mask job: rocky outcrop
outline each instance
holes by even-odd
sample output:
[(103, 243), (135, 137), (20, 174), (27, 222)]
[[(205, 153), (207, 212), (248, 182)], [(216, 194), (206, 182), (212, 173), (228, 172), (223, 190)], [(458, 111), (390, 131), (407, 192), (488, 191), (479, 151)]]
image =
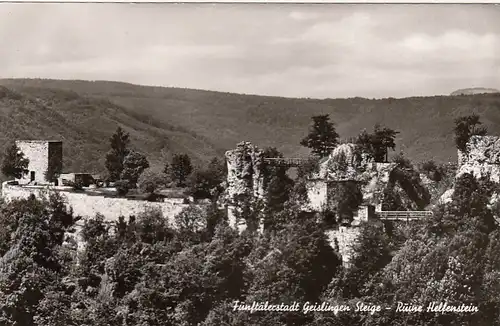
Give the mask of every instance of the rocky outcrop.
[(330, 244), (339, 254), (342, 260), (343, 266), (347, 268), (351, 267), (351, 263), (356, 254), (354, 249), (359, 241), (361, 230), (359, 226), (352, 227), (340, 226), (338, 229), (326, 231), (326, 235)]
[(263, 151), (249, 142), (242, 142), (238, 144), (236, 149), (225, 152), (227, 167), (227, 186), (225, 196), (226, 203), (234, 204), (243, 198), (264, 198), (264, 176), (262, 171), (263, 161)]
[(362, 188), (364, 203), (368, 205), (380, 206), (382, 203), (382, 197), (385, 189), (394, 186), (391, 177), (397, 167), (397, 163), (369, 163), (365, 166), (364, 171), (359, 174), (358, 179), (363, 186)]
[(311, 176), (311, 181), (316, 187), (309, 187), (309, 195), (312, 206), (316, 209), (320, 209), (319, 202), (323, 205), (327, 201), (327, 197), (321, 200), (316, 197), (322, 195), (327, 196), (327, 190), (317, 191), (319, 186), (326, 187), (331, 183), (347, 181), (354, 181), (360, 184), (364, 200), (364, 204), (376, 206), (380, 204), (384, 190), (391, 186), (391, 176), (398, 165), (395, 163), (379, 163), (370, 161), (363, 157), (363, 153), (359, 153), (356, 149), (356, 145), (351, 143), (338, 145), (327, 158), (320, 162), (318, 171)]
[(500, 182), (500, 137), (492, 136), (472, 136), (466, 146), (466, 152), (459, 152), (459, 166), (456, 176), (457, 178), (468, 172), (477, 178), (486, 177), (495, 182)]
[(352, 143), (345, 143), (337, 146), (328, 157), (320, 161), (318, 171), (312, 175), (311, 179), (317, 179), (337, 181), (351, 181), (356, 179), (361, 171), (367, 163), (356, 149), (356, 145)]
[[(465, 151), (458, 151), (458, 167), (454, 178), (459, 178), (465, 174), (471, 174), (477, 179), (485, 178), (497, 183), (500, 182), (500, 137), (496, 136), (472, 136), (467, 143)], [(443, 193), (437, 203), (447, 203), (451, 202), (454, 191), (453, 185)], [(493, 192), (490, 205), (494, 205), (497, 203), (500, 196), (497, 192)]]

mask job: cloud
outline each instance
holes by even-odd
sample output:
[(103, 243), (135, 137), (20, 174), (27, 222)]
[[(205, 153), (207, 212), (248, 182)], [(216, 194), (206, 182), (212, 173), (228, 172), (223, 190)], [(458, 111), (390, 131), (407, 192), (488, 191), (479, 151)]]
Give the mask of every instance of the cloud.
[(494, 6), (454, 5), (309, 5), (138, 5), (84, 4), (22, 5), (4, 4), (0, 9), (0, 75), (8, 77), (31, 77), (123, 80), (127, 82), (285, 96), (316, 97), (358, 96), (381, 97), (448, 93), (471, 84), (500, 88), (500, 10)]
[(401, 46), (409, 51), (421, 54), (429, 54), (452, 55), (459, 56), (464, 59), (468, 59), (483, 60), (498, 57), (500, 46), (500, 36), (491, 33), (483, 34), (476, 34), (469, 31), (459, 30), (451, 30), (439, 35), (417, 34), (413, 34), (407, 37), (402, 41)]
[(290, 18), (294, 20), (301, 21), (305, 21), (312, 20), (316, 19), (320, 17), (320, 15), (321, 14), (312, 12), (296, 11), (292, 11), (289, 15)]

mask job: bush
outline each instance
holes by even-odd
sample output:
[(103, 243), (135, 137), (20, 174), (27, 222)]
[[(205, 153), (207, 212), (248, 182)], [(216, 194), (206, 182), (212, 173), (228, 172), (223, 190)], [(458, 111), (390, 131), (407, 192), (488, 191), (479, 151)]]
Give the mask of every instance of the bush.
[[(172, 161), (170, 167), (170, 171), (173, 178), (176, 182), (177, 186), (184, 187), (186, 181), (189, 176), (193, 171), (193, 168), (190, 157), (186, 154), (177, 154), (173, 156)], [(167, 167), (165, 169), (167, 172)]]
[(444, 172), (442, 167), (438, 166), (434, 161), (430, 160), (429, 161), (423, 162), (420, 167), (420, 170), (425, 174), (432, 180), (438, 182), (442, 180)]
[(126, 180), (119, 180), (115, 182), (115, 186), (117, 191), (117, 194), (120, 196), (124, 196), (129, 192), (130, 188), (129, 182)]
[(155, 172), (150, 169), (146, 169), (140, 176), (137, 182), (139, 190), (144, 193), (153, 194), (157, 189), (162, 187), (167, 186), (167, 184), (171, 182), (165, 174)]
[(70, 180), (67, 184), (72, 187), (73, 190), (76, 191), (83, 191), (83, 185), (81, 181), (79, 180), (75, 182), (71, 181)]
[(300, 165), (297, 170), (297, 174), (299, 178), (306, 178), (310, 176), (310, 175), (318, 172), (320, 167), (318, 158), (310, 157)]
[(16, 144), (14, 144), (7, 148), (4, 156), (1, 168), (2, 172), (5, 176), (20, 179), (23, 175), (24, 171), (28, 168), (29, 161), (24, 155)]

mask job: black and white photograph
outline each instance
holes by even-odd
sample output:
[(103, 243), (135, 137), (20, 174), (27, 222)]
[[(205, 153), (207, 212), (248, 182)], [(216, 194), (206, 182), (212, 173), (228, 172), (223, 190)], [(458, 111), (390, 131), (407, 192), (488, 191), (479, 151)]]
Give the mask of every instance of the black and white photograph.
[(0, 326), (392, 326), (500, 326), (500, 4), (348, 3), (0, 3), (0, 9)]

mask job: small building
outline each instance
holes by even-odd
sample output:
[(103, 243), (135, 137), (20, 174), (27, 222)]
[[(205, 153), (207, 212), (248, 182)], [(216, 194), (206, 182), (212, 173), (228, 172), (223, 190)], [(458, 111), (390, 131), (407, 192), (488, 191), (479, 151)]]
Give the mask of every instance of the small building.
[(62, 186), (70, 186), (75, 184), (79, 184), (82, 186), (87, 187), (91, 185), (97, 183), (91, 173), (64, 173), (59, 176), (58, 180), (58, 184)]
[(15, 143), (30, 162), (26, 171), (20, 179), (15, 179), (21, 184), (45, 184), (49, 183), (46, 177), (46, 172), (51, 171), (54, 173), (60, 173), (62, 169), (62, 160), (63, 156), (62, 151), (62, 141), (48, 140), (19, 140)]

